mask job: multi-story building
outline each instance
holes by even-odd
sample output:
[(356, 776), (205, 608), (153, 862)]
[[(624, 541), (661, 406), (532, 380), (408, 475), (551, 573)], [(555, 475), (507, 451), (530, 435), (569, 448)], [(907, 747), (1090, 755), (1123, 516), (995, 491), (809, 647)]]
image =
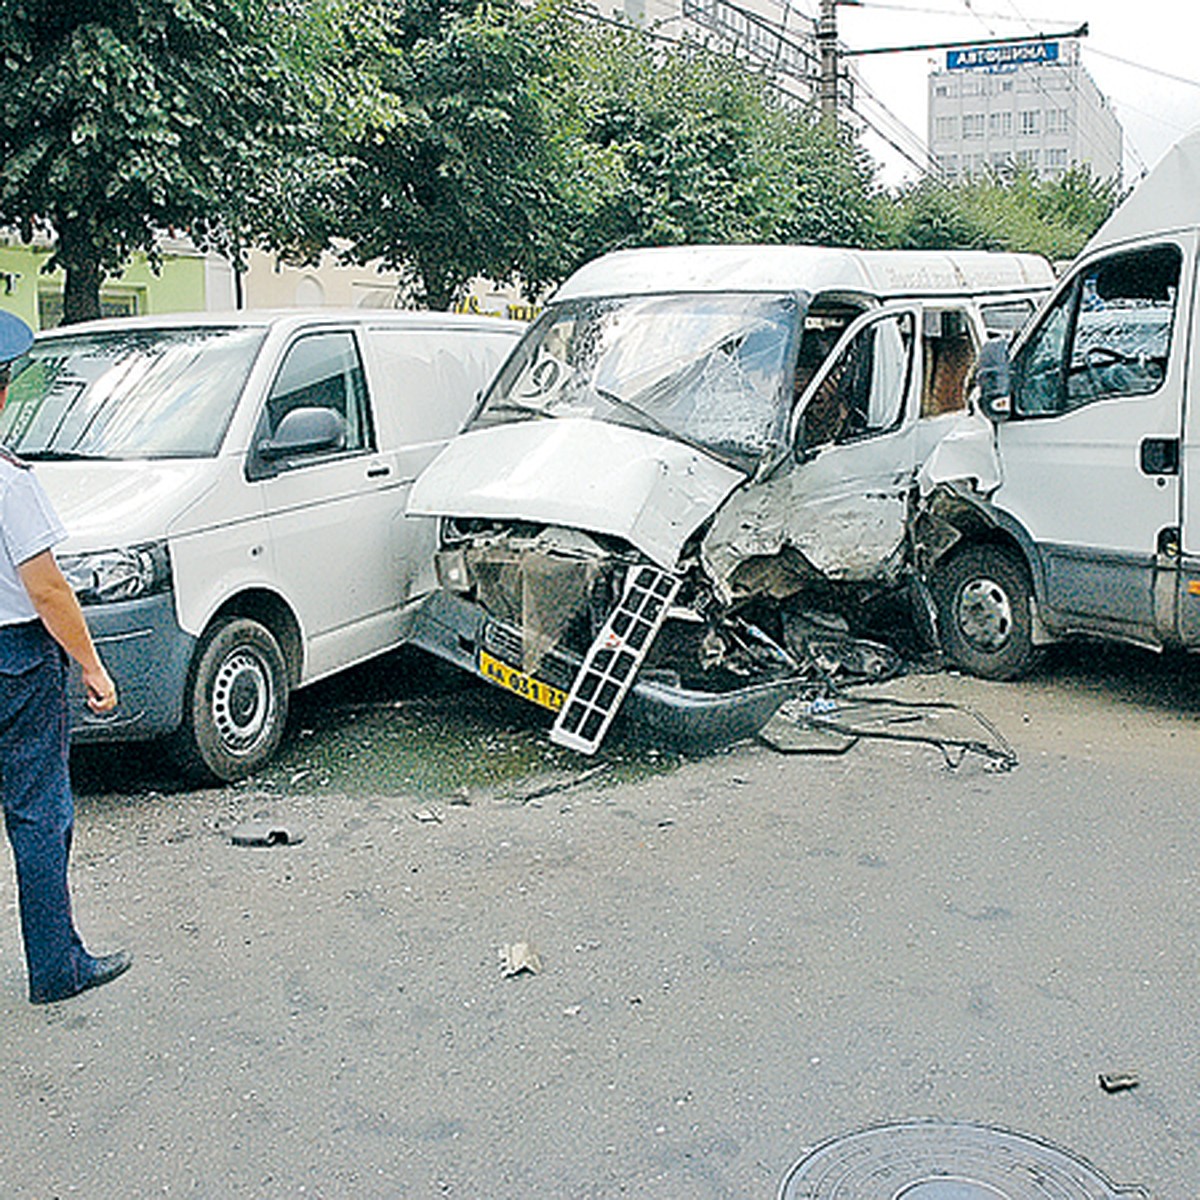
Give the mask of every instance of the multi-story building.
[(947, 52), (945, 67), (929, 75), (928, 137), (931, 154), (945, 178), (954, 179), (1022, 166), (1042, 177), (1056, 177), (1072, 166), (1088, 166), (1096, 178), (1120, 180), (1122, 156), (1122, 129), (1109, 103), (1081, 63), (1079, 42), (1070, 39), (966, 48)]

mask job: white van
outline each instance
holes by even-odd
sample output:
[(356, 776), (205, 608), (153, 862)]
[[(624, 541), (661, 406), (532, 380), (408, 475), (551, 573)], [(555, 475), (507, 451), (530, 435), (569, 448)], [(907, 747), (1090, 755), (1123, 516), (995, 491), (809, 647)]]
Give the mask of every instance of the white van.
[(995, 423), (993, 485), (986, 488), (941, 469), (929, 487), (924, 509), (958, 538), (953, 548), (928, 567), (940, 608), (943, 641), (951, 658), (974, 673), (993, 678), (1013, 678), (1030, 668), (1039, 645), (1074, 634), (1119, 639), (1149, 647), (1200, 647), (1200, 316), (1196, 303), (1200, 246), (1200, 134), (1198, 129), (1178, 144), (1097, 232), (1033, 322), (1008, 351), (991, 346), (980, 365), (981, 404)]
[(556, 712), (555, 741), (594, 751), (627, 692), (630, 718), (681, 743), (738, 737), (764, 721), (794, 681), (797, 661), (787, 648), (789, 612), (813, 601), (854, 611), (866, 595), (902, 585), (913, 566), (909, 532), (917, 470), (940, 442), (953, 437), (956, 464), (987, 458), (991, 427), (967, 408), (965, 378), (987, 334), (1017, 329), (1053, 284), (1049, 263), (1032, 255), (861, 251), (803, 246), (689, 246), (619, 252), (600, 258), (568, 278), (494, 382), (465, 433), (454, 439), (417, 481), (408, 511), (444, 517), (438, 562), (442, 587), (423, 607), (413, 638), (429, 650)]
[(185, 764), (226, 781), (252, 773), (272, 755), (284, 729), (290, 691), (401, 644), (410, 626), (413, 601), (433, 586), (434, 524), (403, 515), (410, 484), (463, 419), (524, 328), (516, 322), (435, 314), (362, 310), (198, 315), (101, 321), (43, 334), (17, 365), (0, 425), (2, 442), (32, 464), (70, 534), (57, 552), (120, 693), (112, 718), (94, 717), (80, 701), (72, 716), (75, 741), (172, 736)]

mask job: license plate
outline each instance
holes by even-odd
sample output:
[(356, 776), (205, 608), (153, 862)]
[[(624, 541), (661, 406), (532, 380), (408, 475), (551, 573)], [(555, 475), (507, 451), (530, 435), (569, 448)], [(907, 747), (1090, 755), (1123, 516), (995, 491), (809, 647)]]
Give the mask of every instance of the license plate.
[(532, 702), (552, 711), (559, 711), (566, 699), (566, 692), (545, 683), (494, 658), (486, 652), (480, 651), (479, 672), (488, 680)]

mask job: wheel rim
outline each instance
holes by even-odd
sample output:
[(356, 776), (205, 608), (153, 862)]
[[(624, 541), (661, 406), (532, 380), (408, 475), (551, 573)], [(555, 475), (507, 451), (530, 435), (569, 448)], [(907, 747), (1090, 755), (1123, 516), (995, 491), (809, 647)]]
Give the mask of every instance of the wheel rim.
[(957, 607), (956, 620), (960, 633), (966, 641), (979, 650), (993, 652), (1003, 648), (1011, 634), (1013, 626), (1013, 610), (1008, 594), (1000, 584), (986, 576), (966, 582), (960, 593)]
[(244, 645), (236, 649), (223, 660), (214, 678), (211, 708), (214, 727), (225, 750), (232, 755), (245, 755), (256, 749), (268, 735), (273, 724), (275, 705), (275, 694), (269, 665), (264, 658)]

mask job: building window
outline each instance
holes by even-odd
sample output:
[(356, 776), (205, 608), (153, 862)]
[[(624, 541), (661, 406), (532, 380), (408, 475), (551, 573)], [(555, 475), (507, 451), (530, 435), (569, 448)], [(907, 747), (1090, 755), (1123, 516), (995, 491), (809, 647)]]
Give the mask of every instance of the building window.
[(1038, 136), (1040, 129), (1040, 109), (1022, 110), (1020, 116), (1020, 133), (1022, 137)]
[(935, 138), (940, 141), (943, 140), (952, 140), (955, 135), (955, 118), (950, 116), (943, 116), (935, 118)]
[(1064, 148), (1047, 148), (1045, 156), (1045, 166), (1050, 169), (1062, 170), (1066, 168), (1068, 164), (1068, 151)]
[(939, 161), (942, 172), (948, 177), (953, 177), (957, 174), (958, 168), (958, 154), (941, 155)]
[(1051, 134), (1065, 134), (1068, 130), (1068, 110), (1056, 108), (1046, 110), (1046, 133)]
[(948, 96), (949, 92), (947, 85), (943, 84), (935, 85), (935, 97), (944, 98)]
[(1035, 171), (1038, 167), (1040, 158), (1040, 152), (1036, 149), (1024, 149), (1018, 151), (1016, 156), (1018, 164)]
[(962, 118), (962, 136), (964, 140), (982, 139), (984, 135), (984, 114), (964, 114)]

